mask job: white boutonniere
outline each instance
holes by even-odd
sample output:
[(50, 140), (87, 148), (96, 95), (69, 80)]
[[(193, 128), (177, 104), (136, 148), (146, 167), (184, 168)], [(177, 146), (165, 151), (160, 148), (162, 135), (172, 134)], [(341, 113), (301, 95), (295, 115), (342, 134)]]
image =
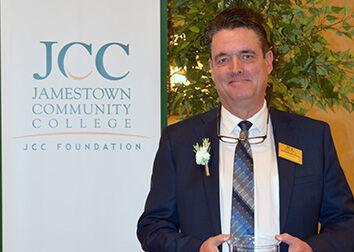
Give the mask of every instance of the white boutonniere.
[(200, 147), (199, 143), (195, 143), (197, 144), (193, 145), (195, 154), (196, 162), (199, 165), (204, 165), (205, 167), (206, 176), (210, 176), (208, 164), (210, 157), (210, 145), (209, 138), (205, 138), (203, 139), (202, 140), (202, 144)]

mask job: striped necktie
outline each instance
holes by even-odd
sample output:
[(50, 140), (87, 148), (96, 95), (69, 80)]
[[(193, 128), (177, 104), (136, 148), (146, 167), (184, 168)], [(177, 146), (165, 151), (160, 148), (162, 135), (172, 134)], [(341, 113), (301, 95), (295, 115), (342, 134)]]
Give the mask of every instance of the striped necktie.
[(240, 139), (246, 139), (238, 141), (235, 151), (234, 161), (233, 180), (232, 202), (231, 225), (231, 234), (235, 237), (243, 237), (251, 235), (254, 235), (254, 188), (253, 165), (253, 159), (250, 145), (247, 140), (249, 128), (253, 125), (248, 121), (242, 121), (237, 125), (241, 128)]

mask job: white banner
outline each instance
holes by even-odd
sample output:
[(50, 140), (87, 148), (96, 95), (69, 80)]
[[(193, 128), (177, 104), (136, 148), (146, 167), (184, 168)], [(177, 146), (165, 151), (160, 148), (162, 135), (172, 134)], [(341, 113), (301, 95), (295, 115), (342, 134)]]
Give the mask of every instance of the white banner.
[(1, 0), (1, 72), (3, 204), (3, 252), (94, 252), (141, 251), (136, 235), (136, 222), (142, 211), (149, 185), (152, 164), (160, 133), (160, 1), (122, 0), (81, 1), (77, 0)]

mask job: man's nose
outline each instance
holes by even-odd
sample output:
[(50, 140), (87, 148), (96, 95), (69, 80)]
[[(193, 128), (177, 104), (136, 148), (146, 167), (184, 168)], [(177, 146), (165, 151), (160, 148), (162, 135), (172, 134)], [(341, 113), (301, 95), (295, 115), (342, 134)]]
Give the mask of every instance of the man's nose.
[(239, 74), (243, 72), (243, 65), (241, 61), (236, 57), (233, 57), (231, 62), (230, 67), (232, 69), (230, 69), (233, 74)]

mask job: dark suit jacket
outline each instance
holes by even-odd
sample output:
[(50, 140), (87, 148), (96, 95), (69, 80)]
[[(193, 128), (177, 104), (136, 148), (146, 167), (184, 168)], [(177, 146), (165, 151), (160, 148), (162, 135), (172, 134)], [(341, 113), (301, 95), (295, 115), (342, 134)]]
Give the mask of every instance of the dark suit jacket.
[[(170, 252), (174, 251), (189, 252), (197, 252), (203, 242), (210, 237), (221, 233), (219, 198), (219, 143), (216, 130), (216, 109), (167, 127), (162, 134), (158, 151), (156, 155), (151, 182), (151, 189), (147, 199), (144, 212), (139, 220), (137, 233), (143, 249), (150, 252)], [(331, 136), (329, 127), (326, 123), (300, 116), (271, 109), (271, 118), (277, 152), (279, 142), (289, 145), (303, 151), (303, 166), (277, 156), (278, 166), (280, 198), (280, 233), (286, 232), (307, 242), (315, 251), (326, 252), (354, 252), (354, 206), (353, 197), (339, 163)], [(202, 138), (209, 138), (211, 145), (211, 158), (209, 162), (210, 176), (205, 175), (204, 167), (196, 164), (193, 145), (202, 142)], [(321, 231), (318, 235), (318, 222), (321, 222)], [(280, 251), (287, 251), (287, 247), (283, 245)]]

